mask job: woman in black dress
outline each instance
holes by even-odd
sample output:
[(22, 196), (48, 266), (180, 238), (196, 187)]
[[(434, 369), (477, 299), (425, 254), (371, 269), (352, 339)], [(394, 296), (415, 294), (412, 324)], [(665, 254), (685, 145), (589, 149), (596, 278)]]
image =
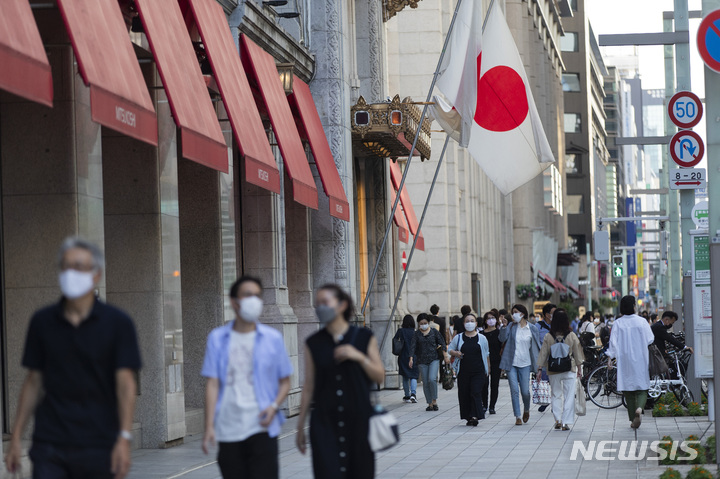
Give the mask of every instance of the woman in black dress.
[(369, 421), (372, 411), (370, 399), (370, 383), (383, 383), (385, 374), (376, 339), (369, 329), (350, 326), (350, 320), (354, 313), (352, 298), (337, 285), (326, 285), (319, 289), (316, 296), (316, 313), (322, 329), (307, 339), (305, 350), (305, 378), (295, 444), (303, 455), (306, 450), (306, 440), (304, 430), (305, 420), (312, 403), (313, 409), (310, 420), (310, 438), (315, 479), (369, 479), (374, 477), (375, 461), (368, 440)]
[(410, 367), (409, 364), (411, 343), (415, 332), (415, 321), (412, 315), (407, 314), (403, 319), (402, 327), (397, 331), (393, 341), (402, 338), (403, 342), (403, 348), (401, 353), (398, 358), (398, 370), (403, 379), (403, 384), (404, 394), (403, 401), (406, 403), (417, 403), (416, 392), (419, 373), (417, 363)]
[(483, 387), (483, 409), (488, 410), (489, 414), (496, 414), (495, 407), (498, 397), (500, 376), (501, 372), (500, 366), (502, 343), (499, 339), (499, 331), (498, 327), (499, 313), (492, 310), (484, 315), (483, 320), (483, 329), (482, 334), (486, 337), (489, 347), (489, 360), (490, 368), (488, 381), (486, 381)]
[(477, 426), (480, 419), (484, 419), (484, 414), (482, 402), (482, 387), (487, 380), (488, 360), (488, 344), (486, 338), (481, 334), (477, 332), (477, 318), (472, 314), (468, 314), (464, 319), (465, 332), (454, 337), (448, 349), (450, 355), (456, 358), (457, 364), (458, 399), (461, 418), (467, 421), (467, 426)]

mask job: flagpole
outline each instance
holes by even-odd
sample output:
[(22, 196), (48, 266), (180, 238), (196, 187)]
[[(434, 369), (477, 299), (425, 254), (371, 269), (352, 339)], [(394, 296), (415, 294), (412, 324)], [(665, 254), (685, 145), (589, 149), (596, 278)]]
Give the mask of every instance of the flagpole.
[[(410, 268), (412, 257), (413, 257), (418, 239), (418, 235), (415, 235), (413, 242), (403, 273), (399, 287), (396, 294), (391, 312), (388, 318), (388, 323), (383, 336), (380, 346), (381, 352), (387, 337), (394, 315), (396, 311), (400, 296)], [(424, 220), (444, 157), (450, 137), (450, 135), (447, 135), (430, 188), (423, 210), (417, 232), (421, 231)], [(488, 19), (496, 0), (491, 0), (483, 23), (482, 30), (484, 32)], [(447, 46), (447, 37), (446, 42), (445, 46)], [(455, 13), (457, 14), (457, 8)]]
[[(380, 263), (382, 259), (387, 240), (392, 227), (393, 219), (399, 203), (401, 195), (411, 163), (423, 124), (432, 98), (432, 94), (438, 77), (440, 68), (446, 52), (456, 20), (458, 12), (463, 0), (457, 0), (456, 7), (444, 42), (442, 51), (437, 64), (417, 129), (400, 183), (397, 188), (398, 193), (389, 216), (385, 232), (373, 271), (363, 303), (360, 314), (364, 314), (369, 300)], [(418, 227), (418, 234), (420, 230)]]
[[(381, 351), (385, 342), (390, 325), (396, 311), (399, 300), (411, 263), (416, 247), (419, 235), (415, 235), (411, 249), (407, 259), (407, 263), (403, 273), (401, 281), (395, 297), (393, 307), (388, 320), (388, 326), (385, 331), (380, 347)], [(436, 169), (427, 197), (420, 220), (418, 227), (418, 231), (421, 231), (422, 226), (426, 215), (440, 169), (442, 165), (446, 150), (450, 139), (450, 135), (447, 135)]]

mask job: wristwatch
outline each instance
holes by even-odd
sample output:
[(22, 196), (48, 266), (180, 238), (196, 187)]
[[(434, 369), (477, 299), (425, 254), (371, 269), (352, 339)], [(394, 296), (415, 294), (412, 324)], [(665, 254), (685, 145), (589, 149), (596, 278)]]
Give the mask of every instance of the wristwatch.
[(119, 437), (120, 437), (130, 442), (132, 441), (133, 437), (133, 436), (129, 431), (125, 430), (121, 430), (119, 433)]

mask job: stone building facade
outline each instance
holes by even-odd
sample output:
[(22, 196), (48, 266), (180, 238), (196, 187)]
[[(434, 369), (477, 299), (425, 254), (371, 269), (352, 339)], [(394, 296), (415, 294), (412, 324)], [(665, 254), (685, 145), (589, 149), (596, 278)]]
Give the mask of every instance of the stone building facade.
[[(227, 298), (228, 287), (241, 273), (260, 277), (265, 285), (263, 321), (282, 331), (295, 370), (285, 411), (293, 415), (299, 406), (304, 360), (304, 340), (319, 327), (313, 311), (314, 291), (324, 283), (338, 283), (361, 302), (361, 270), (375, 263), (389, 211), (389, 172), (386, 158), (357, 158), (350, 131), (350, 108), (360, 96), (381, 101), (387, 94), (385, 22), (394, 12), (376, 0), (335, 0), (297, 1), (274, 9), (257, 0), (218, 0), (239, 53), (246, 37), (279, 65), (291, 63), (294, 75), (309, 86), (349, 207), (349, 221), (330, 215), (330, 204), (309, 146), (303, 143), (319, 200), (317, 210), (298, 204), (292, 180), (283, 172), (288, 166), (265, 110), (258, 104), (267, 140), (281, 177), (279, 194), (255, 185), (246, 178), (246, 163), (214, 79), (206, 77), (216, 120), (222, 133), (229, 163), (227, 173), (184, 158), (183, 137), (146, 34), (133, 23), (135, 1), (118, 1), (158, 120), (157, 147), (93, 122), (91, 88), (83, 81), (77, 56), (57, 4), (32, 0), (30, 23), (36, 24), (48, 59), (54, 92), (53, 108), (0, 89), (0, 159), (2, 211), (2, 371), (2, 428), (6, 434), (14, 422), (24, 371), (20, 364), (25, 333), (33, 310), (58, 299), (55, 251), (66, 235), (82, 235), (103, 247), (108, 261), (99, 296), (131, 313), (137, 327), (143, 360), (134, 430), (136, 447), (154, 448), (176, 445), (188, 434), (203, 430), (204, 380), (199, 376), (208, 332), (234, 317)], [(384, 334), (397, 279), (396, 250), (392, 245), (384, 255), (369, 307), (356, 321)], [(161, 0), (179, 5), (193, 40), (200, 40), (192, 24), (188, 0)], [(387, 341), (383, 349), (391, 384), (396, 366)]]
[[(522, 284), (543, 285), (557, 302), (561, 293), (543, 282), (533, 264), (533, 256), (539, 254), (532, 238), (538, 234), (556, 243), (555, 255), (567, 246), (567, 221), (562, 208), (565, 196), (563, 161), (558, 161), (541, 175), (504, 197), (487, 177), (467, 151), (450, 141), (423, 227), (426, 250), (415, 254), (402, 299), (403, 310), (416, 314), (428, 310), (432, 303), (440, 305), (442, 317), (458, 314), (462, 305), (468, 304), (481, 314), (493, 307), (506, 308), (518, 300), (532, 307), (532, 300), (519, 300), (515, 286)], [(556, 158), (564, 158), (562, 70), (563, 64), (560, 48), (564, 17), (571, 14), (569, 2), (550, 0), (494, 0), (500, 3), (522, 58), (545, 131)], [(418, 101), (424, 101), (455, 9), (455, 2), (436, 0), (422, 0), (416, 10), (405, 10), (388, 22), (388, 59), (390, 92), (403, 87)], [(433, 155), (429, 162), (412, 162), (408, 180), (410, 193), (419, 210), (424, 203), (445, 138), (445, 133), (437, 132), (433, 134)], [(490, 5), (490, 0), (483, 0), (482, 5), (486, 11)], [(547, 271), (555, 279), (558, 273)]]

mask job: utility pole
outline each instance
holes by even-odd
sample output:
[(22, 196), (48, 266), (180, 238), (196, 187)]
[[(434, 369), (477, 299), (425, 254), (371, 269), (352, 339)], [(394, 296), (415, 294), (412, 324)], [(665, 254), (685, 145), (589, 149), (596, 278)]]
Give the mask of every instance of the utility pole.
[[(706, 143), (708, 174), (707, 183), (716, 187), (708, 187), (709, 219), (711, 286), (711, 306), (714, 311), (720, 311), (720, 237), (717, 233), (720, 229), (720, 189), (716, 186), (720, 184), (720, 75), (705, 66), (704, 71), (706, 104), (705, 111), (707, 134)], [(720, 370), (720, 326), (713, 324), (712, 331), (713, 355), (713, 376), (717, 375)], [(720, 9), (720, 0), (702, 0), (702, 6), (703, 18), (715, 10)], [(714, 408), (716, 414), (720, 409), (720, 381), (713, 379), (712, 383)], [(715, 420), (715, 437), (720, 437), (720, 421)], [(720, 452), (720, 441), (716, 445), (716, 454)]]
[[(686, 344), (691, 347), (695, 347), (694, 340), (694, 320), (692, 310), (692, 254), (693, 256), (692, 241), (689, 231), (696, 229), (691, 216), (695, 201), (695, 190), (680, 190), (680, 224), (682, 251), (682, 273), (674, 268), (675, 276), (674, 280), (679, 286), (680, 274), (682, 274), (682, 293), (690, 292), (690, 294), (683, 294), (683, 299), (686, 306), (683, 310)], [(675, 45), (677, 91), (691, 91), (690, 57), (689, 44), (680, 43)], [(674, 0), (674, 28), (676, 32), (689, 32), (689, 12), (687, 0)], [(701, 380), (695, 377), (694, 361), (690, 361), (688, 367), (688, 386), (694, 397), (699, 399), (701, 395)], [(671, 244), (675, 242), (675, 237), (671, 235)], [(672, 299), (676, 298), (674, 290)], [(674, 201), (671, 196), (669, 201)], [(688, 288), (684, 283), (689, 283)], [(671, 219), (673, 213), (671, 208)], [(673, 260), (675, 259), (673, 250)]]

